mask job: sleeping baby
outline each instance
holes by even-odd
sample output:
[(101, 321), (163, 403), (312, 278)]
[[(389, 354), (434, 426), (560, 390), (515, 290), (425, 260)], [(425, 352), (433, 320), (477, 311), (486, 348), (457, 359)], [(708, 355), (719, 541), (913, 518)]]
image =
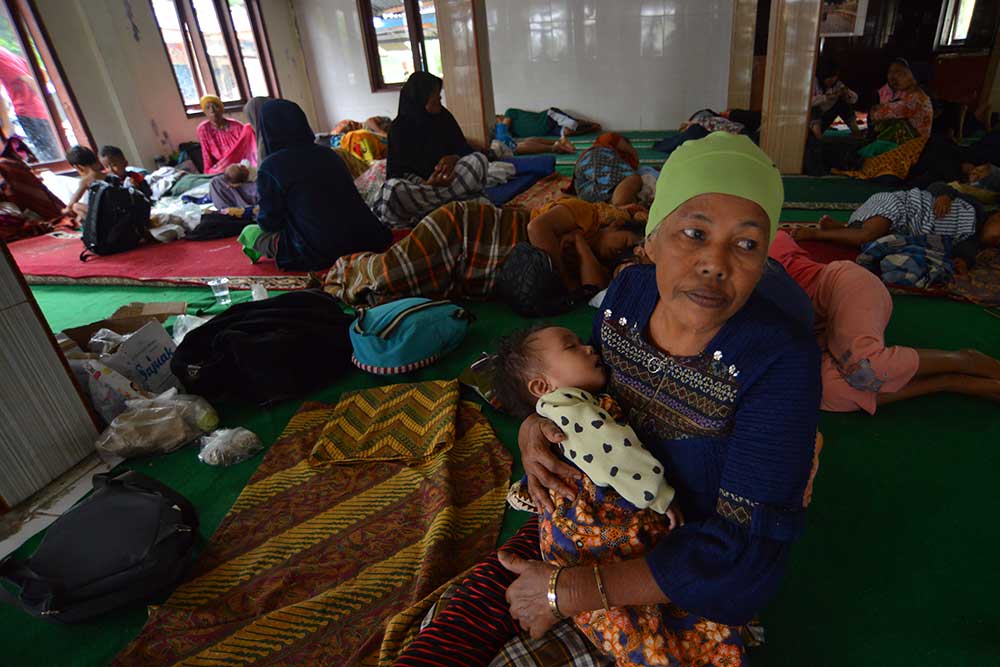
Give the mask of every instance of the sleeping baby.
[[(536, 411), (559, 426), (567, 437), (560, 445), (562, 456), (586, 474), (577, 484), (577, 495), (572, 501), (551, 492), (554, 509), (551, 513), (535, 507), (524, 479), (512, 486), (507, 499), (514, 508), (540, 513), (540, 543), (543, 560), (559, 565), (592, 565), (634, 558), (650, 551), (659, 539), (684, 522), (681, 513), (674, 502), (674, 490), (666, 482), (662, 465), (642, 444), (631, 427), (622, 422), (622, 411), (612, 397), (602, 392), (608, 377), (595, 348), (584, 345), (574, 333), (562, 327), (546, 326), (518, 332), (501, 341), (496, 359), (494, 387), (499, 404), (520, 418)], [(644, 606), (586, 612), (575, 615), (573, 621), (600, 651), (611, 645), (619, 648), (622, 655), (611, 655), (620, 666), (635, 664), (618, 642), (605, 642), (605, 638), (616, 631), (615, 615), (625, 613), (640, 617), (634, 626), (648, 630), (662, 627), (660, 606)]]

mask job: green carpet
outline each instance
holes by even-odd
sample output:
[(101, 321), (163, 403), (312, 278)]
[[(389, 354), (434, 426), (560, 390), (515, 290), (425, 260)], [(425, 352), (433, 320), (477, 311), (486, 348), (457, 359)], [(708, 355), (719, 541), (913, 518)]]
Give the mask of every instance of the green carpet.
[[(995, 663), (1000, 613), (988, 594), (992, 558), (1000, 544), (1000, 532), (992, 518), (994, 474), (999, 462), (1000, 425), (996, 405), (944, 395), (888, 406), (876, 416), (824, 414), (821, 423), (827, 441), (805, 538), (793, 548), (788, 575), (779, 597), (763, 614), (769, 644), (754, 655), (754, 665), (872, 666)], [(140, 630), (145, 611), (135, 608), (83, 626), (57, 626), (0, 606), (5, 665), (104, 665)], [(895, 297), (896, 312), (888, 333), (889, 342), (928, 347), (974, 347), (1000, 357), (1000, 321), (975, 306), (919, 297)], [(169, 455), (131, 462), (129, 466), (161, 479), (189, 497), (200, 510), (202, 540), (210, 536), (259, 462), (261, 456), (235, 467), (218, 469), (200, 464), (192, 447)], [(111, 288), (38, 286), (32, 289), (54, 330), (103, 318), (119, 305), (135, 300), (206, 299), (208, 289)], [(489, 346), (494, 338), (526, 323), (496, 304), (470, 304), (477, 318), (464, 344), (443, 362), (398, 381), (452, 377)], [(217, 405), (225, 425), (246, 425), (270, 445), (300, 403), (290, 401), (267, 411), (228, 405)], [(334, 402), (342, 391), (377, 384), (376, 378), (355, 372), (309, 399)], [(485, 408), (502, 441), (516, 454), (516, 422)], [(555, 320), (587, 337), (595, 310), (581, 309)], [(511, 535), (525, 517), (508, 511), (503, 536)], [(788, 219), (809, 219), (810, 211)], [(523, 474), (518, 459), (513, 476)]]

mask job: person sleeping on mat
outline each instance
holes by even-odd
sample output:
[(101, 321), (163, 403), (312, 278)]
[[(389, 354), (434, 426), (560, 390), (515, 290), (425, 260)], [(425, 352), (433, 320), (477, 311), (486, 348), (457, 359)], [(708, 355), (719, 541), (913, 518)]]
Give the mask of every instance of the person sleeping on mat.
[[(663, 537), (683, 524), (683, 515), (674, 500), (674, 489), (665, 481), (663, 465), (645, 448), (633, 429), (625, 423), (622, 408), (605, 390), (608, 375), (594, 347), (583, 344), (575, 333), (562, 327), (544, 325), (517, 332), (501, 340), (496, 358), (494, 388), (501, 407), (521, 420), (534, 412), (562, 426), (567, 438), (558, 445), (563, 461), (584, 473), (575, 483), (577, 492), (572, 500), (551, 491), (554, 510), (536, 507), (527, 489), (527, 477), (513, 484), (507, 498), (513, 508), (539, 514), (541, 552), (543, 560), (556, 566), (551, 575), (555, 586), (563, 566), (590, 565), (601, 590), (600, 565), (646, 554)], [(629, 642), (639, 644), (666, 640), (657, 632), (662, 626), (663, 608), (654, 604), (611, 609), (605, 599), (603, 609), (574, 614), (573, 622), (592, 643), (621, 666), (633, 665), (625, 645), (615, 640), (619, 616), (626, 615), (640, 631)], [(552, 612), (561, 617), (557, 606)]]

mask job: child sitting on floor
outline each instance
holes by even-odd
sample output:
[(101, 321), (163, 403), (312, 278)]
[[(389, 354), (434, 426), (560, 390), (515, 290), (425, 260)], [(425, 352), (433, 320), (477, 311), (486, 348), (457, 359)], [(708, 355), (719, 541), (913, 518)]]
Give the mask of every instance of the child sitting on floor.
[(122, 150), (116, 146), (106, 145), (100, 149), (100, 160), (102, 167), (118, 178), (127, 187), (131, 187), (142, 193), (147, 197), (152, 198), (152, 190), (142, 173), (135, 171), (128, 170), (128, 162)]
[(66, 160), (80, 175), (80, 183), (75, 193), (61, 213), (82, 220), (86, 217), (88, 197), (88, 190), (91, 184), (99, 180), (106, 180), (106, 175), (102, 170), (97, 156), (90, 148), (78, 145), (73, 147), (66, 153)]
[[(512, 486), (507, 499), (514, 508), (540, 513), (540, 543), (543, 560), (561, 566), (593, 564), (596, 579), (600, 582), (599, 564), (632, 558), (651, 550), (658, 540), (684, 522), (680, 510), (673, 502), (674, 490), (665, 481), (662, 465), (642, 444), (631, 427), (622, 422), (622, 411), (612, 397), (602, 392), (608, 377), (595, 348), (583, 345), (574, 333), (562, 327), (544, 326), (521, 331), (502, 340), (496, 357), (494, 387), (499, 404), (520, 418), (535, 411), (557, 424), (567, 437), (560, 445), (563, 456), (586, 474), (577, 483), (578, 495), (570, 501), (552, 492), (553, 513), (537, 508), (527, 491), (526, 477)], [(601, 650), (608, 651), (620, 666), (637, 664), (627, 648), (614, 638), (619, 617), (631, 616), (634, 626), (654, 635), (661, 626), (661, 607), (648, 605), (587, 611), (573, 617), (576, 626)]]

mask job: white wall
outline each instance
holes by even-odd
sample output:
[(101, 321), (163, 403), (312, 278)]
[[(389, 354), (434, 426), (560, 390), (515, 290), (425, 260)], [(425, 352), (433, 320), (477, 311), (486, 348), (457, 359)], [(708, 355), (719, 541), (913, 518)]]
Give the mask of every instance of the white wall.
[(539, 111), (552, 105), (602, 123), (608, 130), (672, 129), (700, 108), (725, 108), (727, 98), (733, 5), (732, 0), (486, 0), (494, 95), (498, 114), (510, 106)]
[[(169, 153), (180, 143), (196, 139), (196, 127), (205, 117), (189, 118), (186, 114), (155, 21), (150, 3), (146, 0), (36, 0), (35, 4), (96, 146), (111, 144), (121, 147), (132, 163), (152, 167), (154, 155)], [(279, 82), (284, 97), (300, 103), (310, 118), (315, 119), (311, 88), (306, 72), (289, 0), (263, 0), (261, 4)]]
[(372, 93), (362, 39), (356, 0), (293, 0), (309, 74), (314, 86), (318, 126), (316, 131), (328, 130), (341, 120), (351, 119), (363, 122), (368, 117), (378, 115), (395, 117), (398, 103), (398, 91)]

